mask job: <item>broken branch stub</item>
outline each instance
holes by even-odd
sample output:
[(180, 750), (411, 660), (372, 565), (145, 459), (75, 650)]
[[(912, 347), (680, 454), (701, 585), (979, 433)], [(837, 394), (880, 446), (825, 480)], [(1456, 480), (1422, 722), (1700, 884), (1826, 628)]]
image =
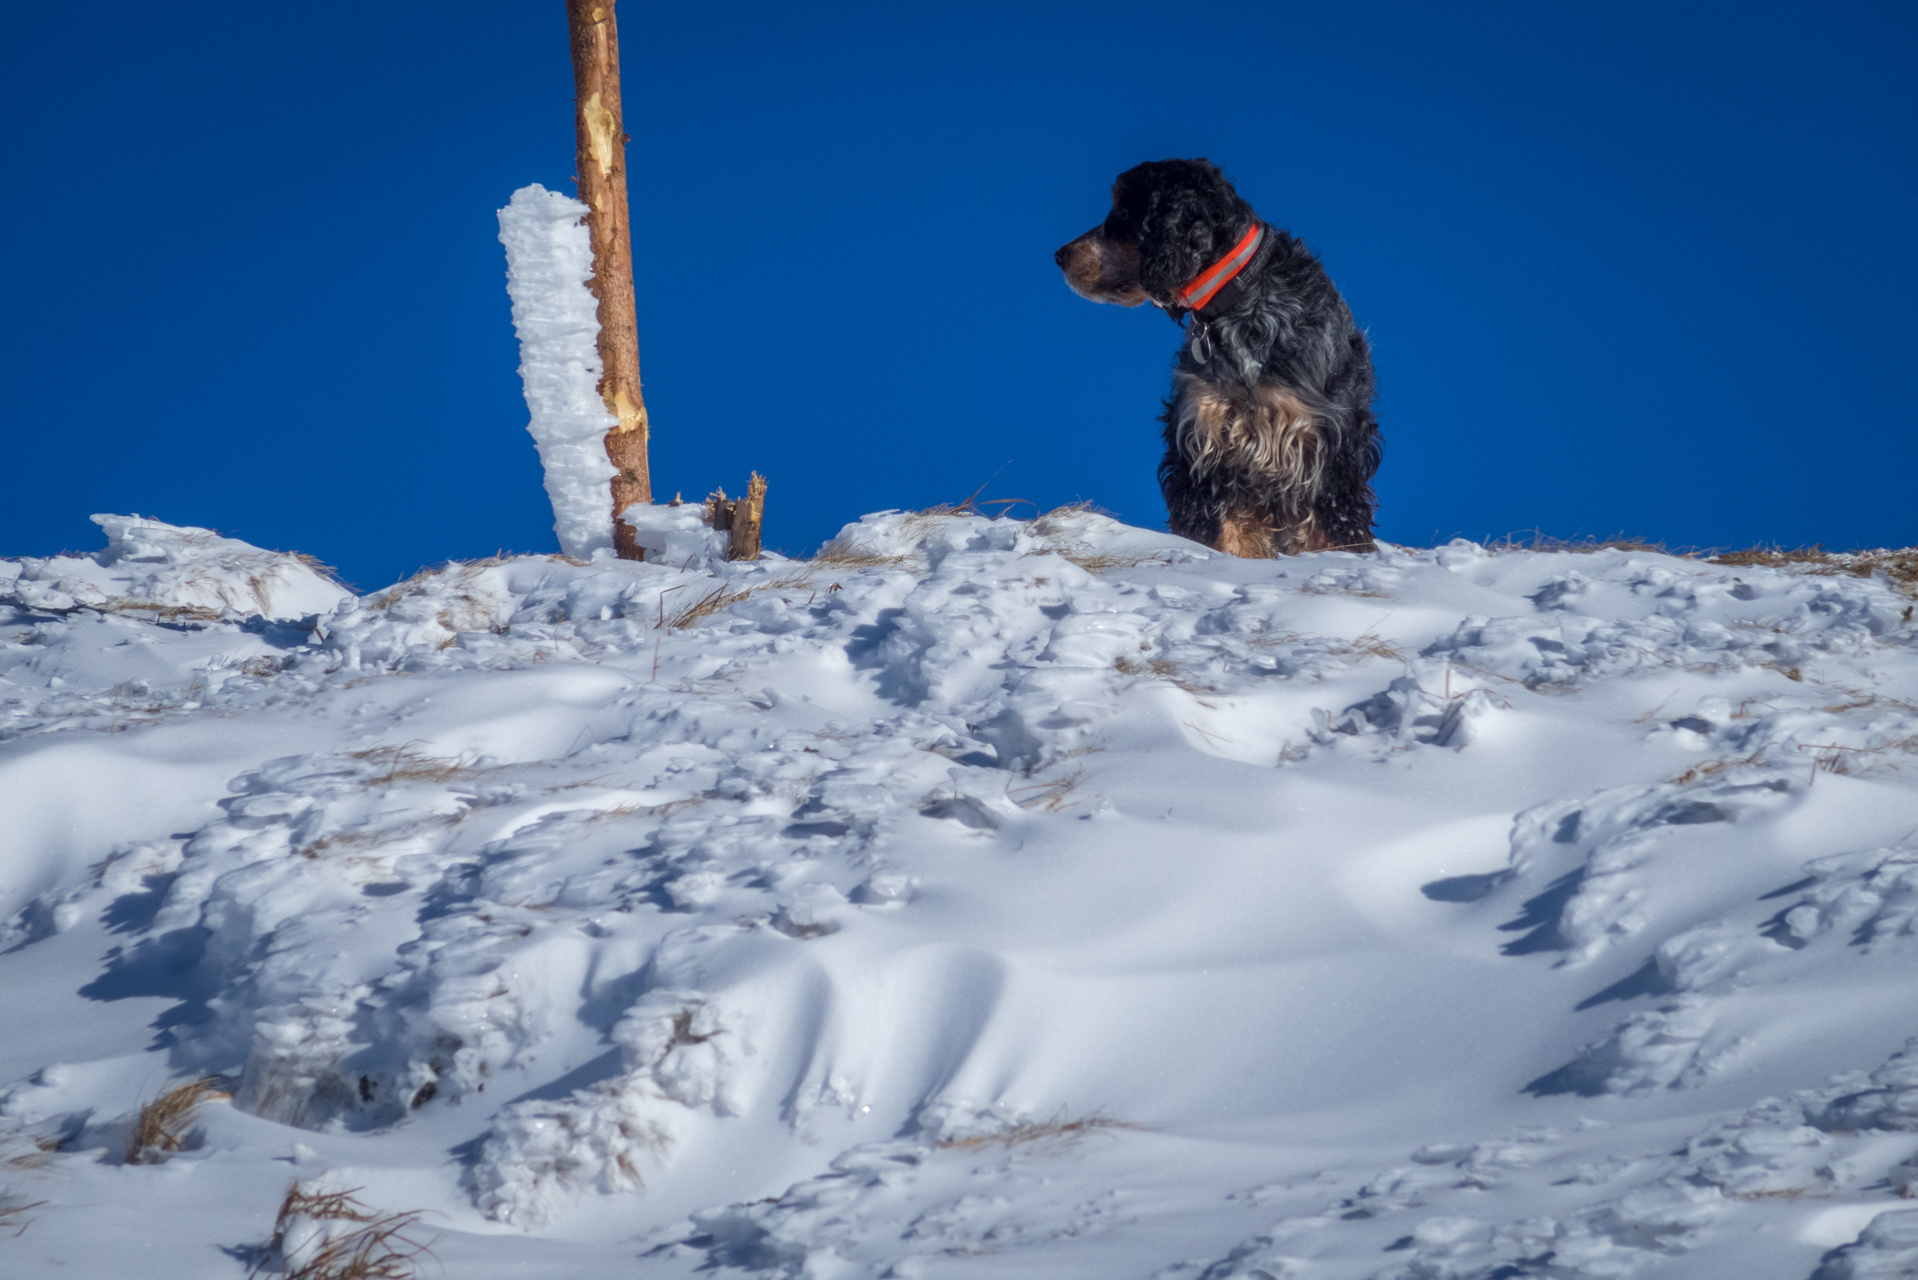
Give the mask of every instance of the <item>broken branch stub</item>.
[(766, 481), (758, 472), (752, 472), (746, 495), (733, 504), (730, 528), (731, 535), (728, 560), (758, 560), (761, 554), (761, 539)]
[(614, 546), (620, 559), (643, 559), (633, 530), (617, 518), (629, 505), (651, 501), (648, 450), (649, 426), (641, 391), (624, 149), (616, 24), (613, 0), (566, 0), (575, 83), (578, 187), (580, 199), (587, 205), (595, 274), (587, 285), (598, 300), (598, 350), (604, 371), (598, 389), (607, 410), (618, 422), (606, 435), (605, 448), (616, 473), (611, 482)]
[(752, 472), (746, 495), (730, 500), (722, 488), (716, 489), (707, 499), (708, 519), (714, 529), (730, 533), (727, 561), (756, 560), (760, 558), (766, 480), (758, 472)]

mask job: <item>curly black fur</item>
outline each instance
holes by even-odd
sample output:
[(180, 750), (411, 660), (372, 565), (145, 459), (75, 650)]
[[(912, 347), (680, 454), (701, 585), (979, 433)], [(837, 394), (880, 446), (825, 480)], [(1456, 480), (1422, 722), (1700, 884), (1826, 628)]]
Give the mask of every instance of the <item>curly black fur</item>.
[(1317, 258), (1288, 232), (1268, 226), (1254, 261), (1200, 311), (1187, 312), (1180, 291), (1228, 252), (1259, 219), (1215, 165), (1199, 159), (1147, 162), (1127, 171), (1114, 183), (1112, 211), (1102, 224), (1060, 249), (1055, 257), (1073, 287), (1087, 297), (1131, 306), (1150, 300), (1188, 325), (1177, 363), (1174, 394), (1163, 414), (1167, 452), (1158, 470), (1173, 532), (1245, 555), (1329, 548), (1370, 548), (1376, 499), (1370, 484), (1383, 456), (1372, 404), (1376, 392), (1368, 344)]

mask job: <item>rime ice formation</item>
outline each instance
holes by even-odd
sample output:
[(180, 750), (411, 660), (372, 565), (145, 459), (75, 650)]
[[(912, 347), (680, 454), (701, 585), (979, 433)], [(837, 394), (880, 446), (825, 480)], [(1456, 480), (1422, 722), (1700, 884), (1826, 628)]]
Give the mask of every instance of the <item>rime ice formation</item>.
[(610, 482), (615, 470), (605, 454), (604, 435), (616, 424), (595, 389), (604, 370), (597, 349), (597, 302), (584, 283), (593, 274), (589, 232), (580, 219), (589, 211), (583, 203), (534, 184), (515, 192), (507, 206), (499, 211), (500, 238), (506, 250), (513, 322), (521, 344), (520, 372), (530, 417), (529, 430), (537, 443), (562, 552), (582, 559), (612, 547)]

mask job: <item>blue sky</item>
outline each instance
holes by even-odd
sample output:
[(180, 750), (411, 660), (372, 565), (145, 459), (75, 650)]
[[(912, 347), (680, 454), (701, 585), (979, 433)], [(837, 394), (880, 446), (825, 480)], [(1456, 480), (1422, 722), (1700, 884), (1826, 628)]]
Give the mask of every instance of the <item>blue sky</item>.
[[(1260, 213), (1315, 246), (1375, 344), (1385, 449), (1380, 534), (1408, 543), (1536, 529), (1562, 536), (1632, 533), (1684, 545), (1913, 544), (1918, 460), (1910, 386), (1918, 328), (1918, 10), (1907, 4), (1398, 4), (628, 5), (621, 15), (643, 364), (661, 495), (770, 476), (767, 542), (801, 554), (865, 511), (987, 496), (1049, 505), (1087, 498), (1137, 524), (1160, 524), (1155, 416), (1179, 333), (1161, 314), (1090, 305), (1064, 289), (1050, 252), (1102, 217), (1111, 177), (1141, 159), (1204, 154), (1223, 166)], [(0, 349), (8, 501), (0, 506), (0, 554), (99, 546), (88, 513), (133, 511), (321, 556), (369, 589), (448, 557), (555, 546), (520, 396), (494, 211), (524, 183), (572, 191), (571, 87), (561, 2), (280, 5), (101, 3), (79, 10), (9, 4), (0, 15), (3, 321)]]

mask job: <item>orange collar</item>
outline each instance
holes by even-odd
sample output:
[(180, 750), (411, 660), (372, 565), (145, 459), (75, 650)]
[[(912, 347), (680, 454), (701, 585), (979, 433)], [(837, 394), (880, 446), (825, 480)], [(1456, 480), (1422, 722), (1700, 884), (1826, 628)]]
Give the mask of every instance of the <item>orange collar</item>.
[(1227, 254), (1204, 271), (1179, 292), (1184, 307), (1196, 312), (1204, 307), (1250, 263), (1260, 247), (1264, 230), (1262, 222), (1255, 221), (1238, 242)]

